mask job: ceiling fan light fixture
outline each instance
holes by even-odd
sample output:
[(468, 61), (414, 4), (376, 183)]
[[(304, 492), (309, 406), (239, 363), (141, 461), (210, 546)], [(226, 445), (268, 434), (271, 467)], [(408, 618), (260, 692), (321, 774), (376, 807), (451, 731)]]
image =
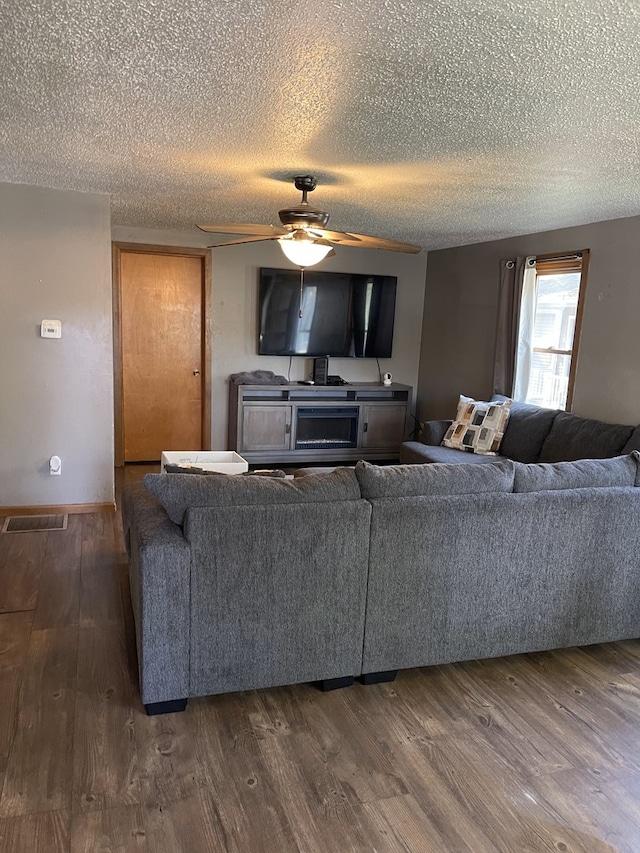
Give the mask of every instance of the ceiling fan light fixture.
[(312, 175), (295, 176), (294, 182), (297, 189), (302, 192), (302, 200), (299, 204), (279, 211), (280, 226), (267, 226), (255, 224), (229, 223), (197, 226), (206, 232), (244, 235), (237, 238), (214, 244), (208, 248), (260, 241), (278, 240), (286, 257), (301, 269), (317, 264), (330, 254), (334, 254), (333, 244), (363, 248), (412, 253), (421, 252), (420, 246), (367, 235), (327, 230), (329, 212), (308, 205), (307, 195), (316, 188), (316, 180)]
[(328, 255), (332, 248), (331, 244), (316, 241), (301, 232), (297, 232), (293, 237), (280, 238), (278, 242), (283, 252), (288, 259), (297, 266), (301, 268), (312, 266), (318, 264)]

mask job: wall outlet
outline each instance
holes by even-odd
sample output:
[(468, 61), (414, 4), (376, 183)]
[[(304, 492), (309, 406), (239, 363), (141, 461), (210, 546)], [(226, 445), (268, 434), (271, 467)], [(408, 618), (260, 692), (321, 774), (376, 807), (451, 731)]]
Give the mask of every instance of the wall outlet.
[(54, 455), (50, 458), (49, 463), (49, 472), (51, 476), (61, 475), (62, 463), (60, 457)]
[(46, 338), (61, 338), (61, 320), (43, 320), (41, 323), (41, 337)]

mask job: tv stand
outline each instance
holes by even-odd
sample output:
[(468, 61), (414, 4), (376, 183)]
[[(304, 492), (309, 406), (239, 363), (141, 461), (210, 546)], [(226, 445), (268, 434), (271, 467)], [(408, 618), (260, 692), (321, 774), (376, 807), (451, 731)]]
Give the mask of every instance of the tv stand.
[(303, 385), (295, 382), (288, 385), (236, 385), (230, 382), (229, 449), (238, 451), (250, 464), (269, 465), (314, 463), (352, 462), (362, 459), (394, 459), (398, 457), (400, 445), (405, 438), (412, 388), (397, 382), (385, 387), (380, 383), (348, 383), (337, 385)]

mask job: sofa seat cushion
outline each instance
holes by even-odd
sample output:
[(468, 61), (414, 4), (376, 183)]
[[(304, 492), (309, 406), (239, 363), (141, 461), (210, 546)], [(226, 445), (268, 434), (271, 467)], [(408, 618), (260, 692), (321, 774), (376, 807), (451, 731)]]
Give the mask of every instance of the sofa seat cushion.
[(506, 457), (498, 454), (492, 455), (475, 454), (447, 447), (435, 446), (412, 441), (402, 443), (400, 451), (400, 463), (440, 463), (455, 464), (464, 463), (473, 464), (492, 463), (498, 461), (504, 461)]
[(182, 526), (186, 509), (196, 506), (250, 506), (272, 504), (335, 502), (361, 499), (360, 489), (354, 470), (349, 468), (339, 468), (330, 473), (313, 475), (292, 479), (284, 479), (255, 476), (249, 477), (222, 474), (207, 476), (194, 476), (190, 474), (147, 474), (143, 479), (144, 486), (162, 503), (172, 521)]
[(549, 490), (583, 488), (634, 487), (638, 479), (638, 461), (640, 455), (637, 451), (629, 455), (604, 459), (587, 459), (565, 462), (529, 464), (515, 463), (514, 492), (531, 492)]
[(355, 467), (363, 498), (370, 499), (424, 496), (483, 494), (490, 492), (512, 492), (513, 488), (515, 463), (509, 460), (481, 466), (470, 464), (439, 464), (379, 466), (360, 460)]
[(554, 421), (549, 434), (542, 447), (538, 462), (549, 462), (572, 461), (580, 459), (600, 459), (619, 455), (633, 432), (633, 427), (606, 423), (598, 420), (582, 418), (565, 412), (559, 412)]
[[(500, 447), (500, 453), (504, 456), (519, 462), (529, 463), (538, 462), (545, 439), (549, 434), (559, 410), (542, 408), (513, 400), (510, 410), (509, 418)], [(491, 401), (504, 401), (508, 399), (502, 395), (494, 394)]]
[(460, 394), (458, 407), (455, 419), (447, 431), (442, 442), (443, 446), (473, 453), (495, 456), (499, 449), (509, 416), (509, 411), (512, 403), (510, 399), (492, 402), (478, 401)]

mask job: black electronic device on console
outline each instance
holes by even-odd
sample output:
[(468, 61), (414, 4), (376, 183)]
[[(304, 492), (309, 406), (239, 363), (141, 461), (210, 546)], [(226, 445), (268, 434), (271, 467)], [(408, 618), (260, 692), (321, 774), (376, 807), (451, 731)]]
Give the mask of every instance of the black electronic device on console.
[(328, 384), (328, 378), (329, 356), (314, 358), (313, 365), (313, 382), (317, 385), (324, 385)]
[(348, 382), (338, 375), (328, 375), (327, 378), (326, 384), (332, 386), (345, 385), (349, 384)]

